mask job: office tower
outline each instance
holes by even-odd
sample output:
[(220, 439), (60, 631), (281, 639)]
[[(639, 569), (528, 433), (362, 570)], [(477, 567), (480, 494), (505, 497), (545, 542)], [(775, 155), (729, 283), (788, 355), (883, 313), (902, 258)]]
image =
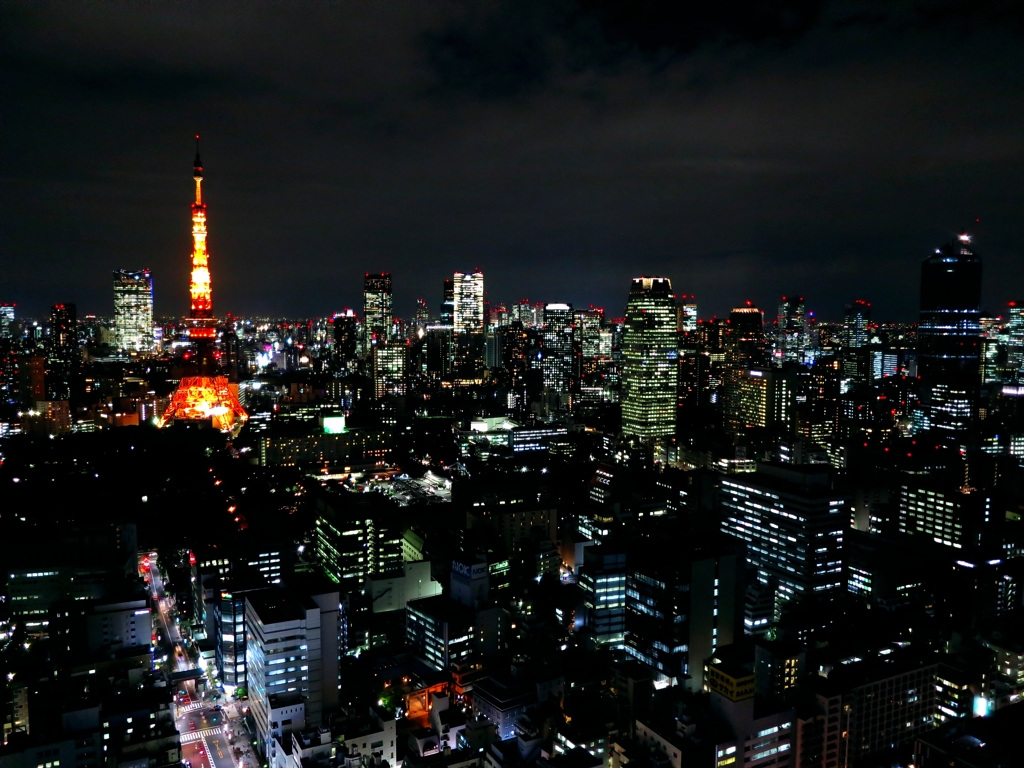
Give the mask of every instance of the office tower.
[(471, 274), (455, 272), (452, 283), (454, 308), (453, 313), (453, 325), (456, 334), (467, 333), (482, 333), (484, 329), (485, 316), (484, 311), (484, 278), (482, 272), (478, 270)]
[(763, 313), (748, 300), (745, 306), (732, 309), (729, 319), (724, 341), (726, 354), (726, 362), (733, 367), (747, 367), (763, 365), (765, 361), (766, 342), (763, 324)]
[(248, 417), (238, 399), (237, 384), (230, 384), (225, 376), (216, 375), (216, 360), (214, 350), (217, 322), (212, 312), (212, 284), (207, 247), (206, 205), (202, 198), (202, 185), (203, 177), (198, 135), (193, 177), (195, 186), (195, 199), (191, 206), (193, 250), (191, 260), (192, 266), (190, 288), (190, 316), (185, 323), (189, 339), (195, 344), (196, 374), (183, 377), (158, 425), (162, 427), (175, 422), (185, 425), (207, 424), (223, 432), (237, 435)]
[(487, 315), (489, 319), (489, 326), (492, 328), (501, 328), (507, 326), (511, 321), (511, 316), (509, 311), (504, 304), (500, 304), (495, 307), (488, 310)]
[(425, 334), (427, 326), (430, 321), (430, 315), (428, 303), (423, 297), (416, 300), (416, 309), (413, 323), (413, 327), (410, 334), (410, 338), (422, 338)]
[(15, 319), (15, 311), (16, 305), (12, 303), (0, 303), (0, 339), (8, 339), (12, 338), (13, 332), (13, 326)]
[(870, 334), (871, 304), (864, 300), (858, 299), (851, 303), (846, 304), (841, 339), (844, 348), (858, 348), (867, 346), (870, 340)]
[(502, 347), (503, 334), (501, 333), (503, 326), (495, 326), (498, 330), (489, 330), (485, 336), (485, 368), (490, 369), (494, 369), (502, 367), (503, 358)]
[(735, 435), (752, 428), (764, 428), (776, 424), (779, 420), (780, 395), (778, 387), (782, 377), (778, 370), (767, 368), (737, 368), (726, 371), (724, 384), (723, 403), (725, 430), (730, 434)]
[(789, 467), (777, 464), (759, 464), (755, 473), (728, 476), (722, 480), (718, 503), (721, 507), (723, 532), (747, 543), (747, 562), (757, 569), (760, 581), (777, 583), (775, 605), (777, 618), (784, 603), (797, 601), (808, 596), (831, 598), (844, 590), (842, 547), (844, 531), (850, 524), (851, 514), (849, 498), (833, 489), (829, 468), (822, 466)]
[(261, 579), (252, 579), (253, 584), (246, 586), (233, 586), (229, 589), (221, 589), (218, 614), (216, 660), (222, 681), (229, 695), (239, 687), (247, 689), (245, 611), (246, 595), (258, 590), (268, 589), (265, 584), (260, 584)]
[(80, 351), (78, 346), (76, 308), (74, 304), (57, 304), (52, 307), (49, 320), (50, 334), (47, 346), (46, 369), (46, 388), (48, 400), (69, 400), (74, 386), (74, 381), (78, 372), (80, 360)]
[(1024, 300), (1008, 302), (1007, 311), (1007, 321), (1003, 327), (1001, 337), (1002, 344), (1005, 348), (1005, 366), (1004, 381), (1011, 382), (1019, 382), (1024, 380)]
[(649, 540), (629, 554), (626, 584), (626, 627), (624, 649), (631, 656), (651, 669), (656, 681), (684, 685), (693, 693), (702, 689), (704, 660), (711, 656), (717, 646), (732, 644), (742, 636), (744, 558), (740, 548), (727, 541), (711, 541), (696, 547), (674, 540), (658, 543)]
[(426, 363), (428, 375), (435, 379), (444, 379), (450, 376), (452, 372), (453, 356), (453, 337), (451, 325), (443, 324), (428, 326), (426, 334)]
[(452, 374), (456, 382), (465, 385), (480, 383), (483, 377), (485, 357), (486, 335), (482, 332), (455, 333), (452, 342)]
[(455, 303), (454, 298), (454, 281), (451, 279), (444, 279), (441, 308), (440, 313), (440, 325), (454, 326), (454, 307)]
[(339, 313), (335, 314), (332, 320), (335, 352), (340, 361), (348, 361), (356, 356), (358, 345), (358, 324), (354, 310), (346, 309)]
[(113, 274), (115, 332), (116, 345), (119, 350), (147, 353), (152, 352), (154, 347), (153, 328), (153, 281), (149, 270), (134, 271), (116, 270)]
[(675, 307), (670, 279), (661, 277), (641, 277), (632, 279), (627, 306), (623, 338), (622, 425), (623, 433), (644, 439), (674, 435), (676, 420), (676, 394), (678, 375), (678, 360)]
[(980, 308), (982, 266), (980, 258), (970, 250), (970, 235), (963, 234), (940, 248), (921, 263), (920, 322), (918, 333), (918, 374), (921, 380), (921, 400), (927, 427), (951, 440), (960, 440), (970, 428), (977, 414), (980, 383), (980, 357), (981, 351)]
[(370, 574), (389, 572), (400, 568), (402, 560), (402, 533), (405, 527), (390, 515), (392, 509), (372, 498), (341, 498), (336, 499), (337, 503), (319, 502), (317, 506), (318, 515), (315, 524), (315, 546), (316, 556), (324, 575), (339, 585), (344, 593), (362, 591)]
[(681, 295), (677, 297), (677, 330), (682, 333), (688, 334), (696, 331), (698, 322), (697, 307), (695, 296), (691, 295)]
[(575, 312), (576, 339), (580, 352), (584, 358), (593, 358), (601, 355), (601, 332), (603, 328), (604, 314), (604, 309), (591, 307), (587, 310), (579, 310)]
[(471, 274), (455, 272), (452, 282), (453, 319), (453, 349), (452, 372), (456, 383), (468, 385), (480, 382), (483, 377), (485, 357), (485, 335), (484, 284), (482, 271), (477, 270)]
[(992, 531), (994, 523), (993, 499), (990, 493), (970, 487), (960, 487), (960, 483), (944, 484), (932, 480), (916, 481), (907, 480), (901, 483), (899, 497), (899, 529), (902, 534), (924, 537), (933, 542), (958, 549), (980, 546), (986, 533)]
[(779, 306), (777, 321), (774, 362), (778, 364), (785, 362), (803, 363), (807, 343), (807, 321), (803, 296), (783, 296)]
[(339, 662), (339, 592), (324, 585), (321, 593), (300, 596), (280, 587), (246, 594), (245, 623), (247, 634), (246, 661), (251, 714), (256, 727), (257, 743), (267, 754), (271, 739), (291, 730), (286, 723), (303, 720), (313, 726), (319, 726), (325, 712), (331, 711), (338, 702)]
[(400, 396), (406, 394), (406, 346), (399, 344), (379, 344), (374, 347), (372, 353), (374, 389), (376, 398), (381, 398), (389, 395)]
[(387, 339), (391, 333), (393, 314), (393, 301), (392, 278), (390, 273), (381, 273), (377, 274), (365, 273), (364, 278), (364, 313), (363, 322), (364, 348), (368, 350), (372, 345)]
[(562, 394), (570, 392), (574, 381), (574, 318), (571, 304), (553, 303), (545, 305), (544, 312), (545, 319), (542, 346), (542, 367), (544, 386), (555, 392)]
[(471, 608), (442, 595), (408, 602), (406, 609), (406, 631), (408, 644), (417, 650), (428, 663), (438, 670), (445, 671), (470, 664), (474, 654), (475, 631), (474, 627), (475, 613)]
[(627, 556), (625, 552), (616, 550), (608, 546), (591, 546), (584, 549), (584, 562), (579, 575), (579, 587), (583, 595), (586, 625), (596, 644), (602, 646), (621, 647), (625, 638), (626, 592), (627, 576)]

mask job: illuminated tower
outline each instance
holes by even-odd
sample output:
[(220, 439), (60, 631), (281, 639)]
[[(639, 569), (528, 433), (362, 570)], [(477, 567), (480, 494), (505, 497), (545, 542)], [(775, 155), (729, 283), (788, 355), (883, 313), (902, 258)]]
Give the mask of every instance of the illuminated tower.
[(920, 324), (918, 330), (918, 371), (922, 387), (921, 400), (930, 428), (951, 440), (959, 440), (969, 431), (977, 414), (979, 396), (981, 339), (980, 308), (982, 267), (981, 260), (970, 248), (970, 236), (964, 233), (955, 240), (939, 248), (921, 264)]
[(368, 350), (377, 343), (386, 342), (391, 333), (393, 314), (393, 291), (391, 274), (386, 272), (377, 274), (365, 273), (364, 278), (364, 319), (365, 349)]
[(455, 333), (482, 333), (484, 329), (484, 280), (482, 272), (477, 270), (472, 274), (466, 274), (459, 272), (454, 273), (453, 284), (453, 321)]
[(790, 362), (803, 363), (807, 337), (806, 317), (803, 297), (795, 296), (783, 296), (779, 306), (777, 321), (775, 352), (775, 363)]
[(153, 320), (153, 281), (149, 270), (134, 271), (116, 270), (113, 275), (115, 327), (115, 336), (118, 349), (143, 353), (152, 352), (154, 347)]
[(846, 304), (843, 328), (841, 334), (841, 339), (844, 347), (851, 348), (857, 348), (867, 346), (870, 339), (871, 304), (863, 299), (858, 299), (851, 303)]
[(209, 425), (223, 432), (236, 434), (248, 417), (237, 398), (237, 385), (229, 383), (226, 377), (215, 374), (214, 342), (216, 335), (217, 321), (212, 312), (212, 287), (207, 246), (206, 205), (202, 200), (202, 166), (199, 153), (199, 136), (197, 135), (194, 167), (195, 201), (191, 206), (193, 247), (190, 289), (190, 316), (186, 324), (189, 338), (195, 345), (197, 370), (198, 375), (183, 377), (166, 411), (160, 420), (160, 427), (175, 422)]
[(632, 280), (626, 311), (625, 329), (622, 342), (624, 362), (622, 385), (622, 433), (645, 439), (673, 435), (676, 427), (676, 395), (678, 376), (678, 357), (676, 333), (676, 315), (670, 279), (662, 277), (640, 277)]

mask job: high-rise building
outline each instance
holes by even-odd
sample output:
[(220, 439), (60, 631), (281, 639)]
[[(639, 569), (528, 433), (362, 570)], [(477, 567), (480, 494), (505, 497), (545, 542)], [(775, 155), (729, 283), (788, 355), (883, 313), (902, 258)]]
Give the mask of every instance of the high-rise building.
[(908, 481), (901, 482), (899, 498), (899, 529), (902, 534), (925, 537), (933, 542), (958, 549), (980, 546), (987, 531), (991, 532), (994, 525), (993, 500), (990, 493), (969, 487), (947, 486), (934, 482)]
[(293, 718), (278, 716), (279, 711), (294, 708), (310, 725), (319, 726), (324, 713), (332, 710), (338, 702), (340, 605), (337, 588), (330, 592), (325, 585), (323, 593), (306, 596), (295, 595), (282, 587), (247, 593), (245, 610), (247, 676), (251, 710), (261, 751), (266, 754), (273, 738), (280, 738)]
[(390, 273), (381, 273), (377, 274), (365, 273), (364, 278), (364, 319), (363, 328), (366, 350), (379, 341), (386, 340), (391, 332), (393, 315), (393, 299), (392, 278)]
[(627, 574), (627, 556), (625, 552), (616, 550), (608, 546), (592, 546), (584, 549), (584, 564), (580, 571), (578, 584), (583, 595), (586, 625), (593, 636), (595, 643), (602, 646), (621, 647), (625, 638)]
[(1009, 301), (1007, 308), (1007, 321), (1002, 328), (1001, 337), (1001, 342), (1005, 349), (1006, 354), (1004, 380), (1010, 382), (1019, 382), (1024, 380), (1024, 300)]
[(977, 413), (980, 384), (981, 341), (980, 310), (982, 261), (970, 248), (970, 236), (965, 233), (940, 248), (922, 262), (921, 273), (920, 324), (918, 330), (918, 372), (922, 384), (921, 399), (927, 426), (950, 439), (960, 440), (970, 428)]
[(626, 628), (624, 651), (651, 669), (657, 680), (685, 685), (691, 691), (700, 692), (703, 681), (703, 662), (720, 646), (736, 642), (742, 634), (744, 561), (741, 548), (732, 543), (712, 540), (699, 546), (686, 546), (675, 540), (665, 540), (659, 543), (645, 540), (638, 549), (630, 552), (626, 583)]
[(623, 339), (622, 422), (623, 433), (644, 439), (674, 435), (676, 421), (676, 395), (678, 375), (678, 354), (674, 300), (670, 279), (662, 277), (640, 277), (632, 280), (627, 307)]
[(588, 359), (601, 356), (601, 332), (603, 328), (604, 314), (604, 309), (591, 307), (587, 310), (578, 310), (575, 314), (575, 321), (577, 341), (582, 356)]
[(238, 387), (222, 375), (217, 375), (214, 345), (217, 329), (217, 321), (212, 312), (212, 284), (207, 247), (206, 205), (202, 198), (203, 171), (199, 151), (199, 138), (197, 134), (194, 166), (195, 200), (191, 206), (193, 250), (190, 290), (191, 306), (186, 325), (189, 338), (195, 345), (196, 374), (183, 377), (159, 423), (161, 427), (173, 423), (192, 425), (205, 423), (223, 432), (238, 434), (248, 417), (238, 398)]
[(445, 325), (450, 327), (454, 326), (454, 281), (451, 279), (444, 279), (441, 308), (440, 313), (440, 324)]
[(778, 390), (782, 377), (776, 369), (759, 367), (757, 368), (737, 368), (726, 371), (724, 383), (723, 410), (726, 431), (735, 435), (751, 428), (763, 428), (774, 425), (780, 420), (780, 394)]
[(413, 329), (411, 330), (410, 337), (422, 338), (430, 321), (429, 306), (425, 298), (418, 298), (416, 301), (416, 309), (413, 324)]
[(780, 303), (777, 320), (774, 361), (777, 364), (788, 362), (802, 363), (807, 345), (807, 321), (803, 296), (783, 296)]
[(723, 532), (747, 543), (747, 562), (756, 569), (762, 583), (776, 583), (776, 617), (784, 603), (807, 597), (828, 598), (844, 591), (842, 547), (844, 532), (850, 525), (850, 503), (846, 496), (832, 488), (830, 469), (825, 466), (788, 467), (780, 464), (759, 464), (755, 473), (729, 476), (721, 481), (719, 503), (721, 507)]
[(374, 386), (376, 397), (381, 398), (389, 395), (400, 396), (406, 394), (406, 346), (401, 344), (378, 344), (373, 349), (372, 353)]
[(13, 326), (15, 319), (15, 311), (16, 305), (12, 303), (0, 303), (0, 339), (11, 339), (13, 332)]
[(119, 350), (141, 353), (153, 352), (154, 347), (153, 322), (153, 281), (149, 270), (132, 271), (116, 270), (113, 274), (115, 332), (116, 344)]
[(452, 283), (454, 308), (453, 315), (454, 330), (456, 334), (465, 333), (483, 333), (485, 320), (484, 307), (484, 277), (481, 271), (477, 270), (470, 274), (455, 272)]
[(698, 322), (697, 305), (695, 296), (691, 295), (682, 295), (677, 297), (677, 329), (684, 334), (688, 334), (696, 331)]
[(47, 346), (46, 369), (46, 388), (48, 400), (70, 400), (80, 361), (80, 353), (77, 336), (77, 320), (75, 304), (55, 304), (51, 309), (49, 324), (50, 332)]
[(452, 282), (453, 319), (452, 372), (456, 382), (462, 384), (478, 383), (483, 377), (485, 357), (485, 311), (483, 274), (479, 269), (470, 274), (455, 272)]
[(542, 354), (542, 367), (544, 386), (555, 392), (566, 394), (572, 389), (574, 365), (574, 315), (571, 304), (551, 303), (545, 306), (544, 311), (545, 325), (544, 323)]
[(745, 306), (734, 308), (730, 314), (725, 341), (726, 361), (733, 367), (746, 367), (764, 365), (766, 342), (764, 331), (763, 313), (748, 300)]
[(358, 346), (358, 324), (354, 310), (346, 309), (339, 313), (335, 314), (333, 318), (333, 328), (335, 353), (340, 361), (346, 361), (351, 359), (356, 355)]
[(864, 300), (858, 299), (846, 305), (841, 339), (844, 348), (858, 348), (867, 346), (870, 340), (869, 328), (871, 316), (871, 304)]

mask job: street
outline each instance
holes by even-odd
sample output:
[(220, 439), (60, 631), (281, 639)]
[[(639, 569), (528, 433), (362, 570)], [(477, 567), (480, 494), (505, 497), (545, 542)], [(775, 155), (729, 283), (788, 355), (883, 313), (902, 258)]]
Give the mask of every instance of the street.
[[(183, 762), (188, 761), (193, 768), (256, 768), (259, 764), (253, 753), (239, 704), (232, 702), (221, 706), (206, 702), (197, 693), (194, 679), (176, 683), (174, 694), (177, 714), (176, 727), (180, 735)], [(150, 584), (162, 631), (162, 650), (173, 663), (174, 672), (187, 672), (196, 668), (182, 643), (182, 637), (169, 612), (170, 605), (163, 581), (156, 564), (156, 554), (151, 552)]]

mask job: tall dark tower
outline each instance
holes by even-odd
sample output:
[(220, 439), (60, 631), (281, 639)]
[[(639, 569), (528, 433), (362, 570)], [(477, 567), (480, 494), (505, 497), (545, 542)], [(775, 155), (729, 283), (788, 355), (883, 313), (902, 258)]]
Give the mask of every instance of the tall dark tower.
[(440, 324), (445, 325), (454, 326), (454, 316), (455, 296), (453, 279), (447, 278), (444, 281), (440, 317)]
[(970, 249), (970, 236), (964, 232), (923, 261), (921, 270), (920, 323), (918, 331), (918, 371), (922, 386), (922, 404), (928, 427), (951, 440), (961, 440), (968, 431), (977, 413), (980, 383), (980, 360), (981, 346), (980, 307), (982, 266), (980, 258)]
[(77, 325), (76, 308), (73, 303), (55, 305), (51, 308), (50, 319), (50, 335), (47, 345), (45, 376), (47, 395), (47, 400), (69, 400), (75, 387), (75, 382), (80, 365), (80, 354), (77, 338)]
[(765, 361), (766, 342), (762, 312), (749, 301), (744, 306), (735, 308), (730, 313), (726, 342), (727, 361), (731, 366), (743, 368), (763, 365)]

